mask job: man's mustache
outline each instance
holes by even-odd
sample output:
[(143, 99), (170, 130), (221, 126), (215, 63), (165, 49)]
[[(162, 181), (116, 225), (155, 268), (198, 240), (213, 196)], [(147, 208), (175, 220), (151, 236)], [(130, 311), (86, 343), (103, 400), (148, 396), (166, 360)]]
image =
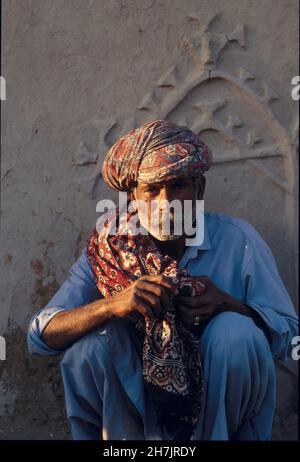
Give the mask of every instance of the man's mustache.
[(174, 222), (175, 220), (175, 218), (182, 218), (182, 214), (181, 213), (178, 217), (178, 213), (175, 217), (175, 214), (167, 211), (159, 211), (149, 214), (149, 218), (152, 220), (159, 219), (157, 220), (163, 221), (167, 221)]

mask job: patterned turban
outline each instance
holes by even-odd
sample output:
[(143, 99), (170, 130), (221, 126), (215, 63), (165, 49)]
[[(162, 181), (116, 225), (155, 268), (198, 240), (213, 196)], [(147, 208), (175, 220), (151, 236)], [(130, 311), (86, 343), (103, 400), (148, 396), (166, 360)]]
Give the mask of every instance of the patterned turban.
[(165, 181), (181, 176), (197, 177), (202, 175), (210, 168), (212, 161), (212, 153), (199, 136), (184, 126), (180, 126), (165, 120), (155, 120), (146, 123), (138, 128), (134, 129), (120, 139), (109, 149), (104, 160), (102, 170), (103, 178), (111, 188), (121, 191), (129, 191), (138, 180), (144, 183), (153, 183)]

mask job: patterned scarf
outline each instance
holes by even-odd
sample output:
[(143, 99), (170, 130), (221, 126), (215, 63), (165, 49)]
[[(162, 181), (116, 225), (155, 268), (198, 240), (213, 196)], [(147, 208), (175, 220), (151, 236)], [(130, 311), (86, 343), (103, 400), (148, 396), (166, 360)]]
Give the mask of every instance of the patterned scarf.
[[(174, 297), (172, 309), (164, 310), (161, 316), (153, 321), (144, 318), (140, 313), (136, 312), (128, 317), (134, 323), (135, 331), (141, 341), (142, 368), (144, 382), (152, 397), (158, 413), (161, 425), (165, 425), (176, 437), (176, 433), (180, 428), (179, 438), (188, 439), (197, 421), (199, 414), (203, 380), (200, 353), (200, 342), (199, 337), (186, 328), (176, 314), (176, 301)], [(115, 295), (127, 287), (143, 275), (164, 275), (171, 278), (184, 295), (194, 296), (203, 293), (205, 288), (201, 282), (188, 276), (187, 271), (177, 268), (177, 261), (167, 256), (163, 256), (150, 235), (134, 234), (131, 227), (131, 220), (136, 212), (128, 212), (119, 215), (119, 210), (116, 214), (108, 214), (104, 227), (99, 234), (95, 228), (87, 242), (87, 255), (95, 276), (97, 286), (102, 295), (107, 298)], [(114, 235), (109, 233), (111, 226), (116, 223), (116, 219), (118, 224), (118, 232)]]

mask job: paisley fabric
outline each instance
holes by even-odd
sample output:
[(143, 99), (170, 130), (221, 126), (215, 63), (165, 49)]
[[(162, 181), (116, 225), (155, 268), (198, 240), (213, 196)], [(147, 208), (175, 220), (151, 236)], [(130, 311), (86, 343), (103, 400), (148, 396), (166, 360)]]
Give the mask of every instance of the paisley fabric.
[(107, 153), (102, 166), (102, 174), (105, 181), (114, 189), (121, 191), (129, 191), (137, 180), (146, 183), (153, 183), (170, 180), (179, 176), (188, 176), (195, 177), (203, 175), (210, 167), (212, 162), (212, 153), (199, 136), (184, 126), (180, 126), (165, 120), (153, 120), (131, 131), (116, 142)]
[[(176, 417), (187, 425), (190, 431), (196, 423), (200, 409), (202, 389), (202, 372), (199, 342), (199, 336), (186, 329), (180, 320), (176, 316), (176, 304), (174, 298), (172, 308), (163, 312), (159, 319), (145, 321), (144, 316), (136, 312), (129, 316), (135, 327), (138, 335), (142, 341), (141, 358), (143, 365), (143, 376), (146, 387), (150, 387), (154, 401), (164, 416), (168, 415), (174, 421)], [(143, 275), (156, 275), (163, 274), (168, 277), (187, 295), (198, 295), (204, 292), (205, 286), (197, 279), (189, 277), (186, 271), (177, 267), (177, 261), (167, 256), (162, 255), (150, 235), (136, 234), (131, 227), (131, 219), (136, 212), (127, 212), (120, 215), (108, 214), (105, 225), (99, 234), (95, 228), (87, 242), (87, 255), (95, 276), (97, 287), (104, 297), (111, 297), (123, 290)], [(112, 236), (109, 232), (111, 227), (117, 218), (119, 225), (117, 234)]]

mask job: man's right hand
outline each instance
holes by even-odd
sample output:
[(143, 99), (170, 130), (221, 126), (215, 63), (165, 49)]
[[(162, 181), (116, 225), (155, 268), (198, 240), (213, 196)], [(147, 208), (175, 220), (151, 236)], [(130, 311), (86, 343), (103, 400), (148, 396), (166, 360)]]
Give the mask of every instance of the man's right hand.
[(41, 335), (43, 340), (50, 348), (59, 350), (66, 348), (79, 338), (98, 328), (105, 322), (109, 320), (112, 316), (123, 317), (135, 311), (139, 312), (147, 318), (152, 320), (159, 315), (162, 307), (169, 307), (171, 303), (170, 298), (170, 294), (177, 295), (178, 290), (171, 280), (171, 279), (164, 276), (148, 276), (143, 276), (119, 293), (109, 298), (102, 298), (83, 306), (59, 312), (51, 319), (44, 329)]
[(165, 276), (161, 275), (156, 276), (144, 275), (134, 282), (128, 287), (117, 294), (108, 299), (109, 306), (112, 311), (112, 314), (118, 317), (123, 317), (135, 311), (140, 312), (147, 319), (154, 320), (161, 312), (164, 307), (166, 309), (171, 307), (170, 295), (178, 295), (179, 292), (176, 286), (171, 279)]

